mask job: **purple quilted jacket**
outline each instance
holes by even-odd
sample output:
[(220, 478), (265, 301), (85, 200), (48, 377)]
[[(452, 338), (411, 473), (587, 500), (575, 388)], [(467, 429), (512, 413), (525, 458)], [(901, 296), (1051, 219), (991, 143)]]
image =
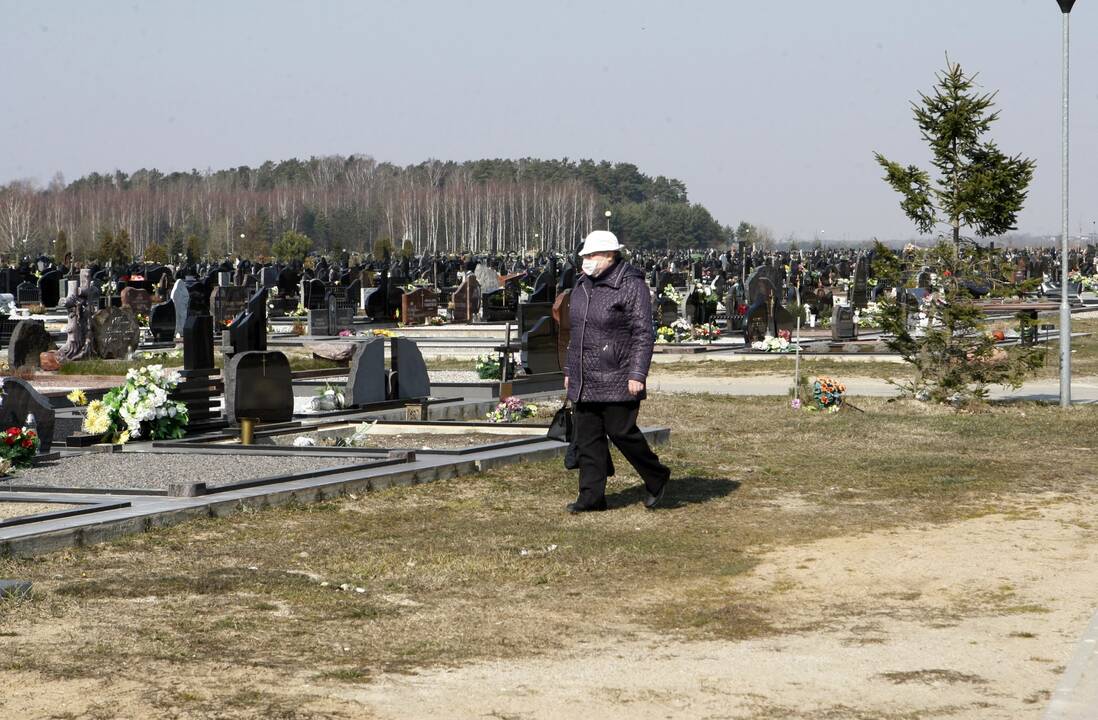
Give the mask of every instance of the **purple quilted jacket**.
[(628, 380), (646, 381), (651, 360), (654, 340), (652, 321), (651, 298), (643, 272), (621, 260), (597, 278), (580, 275), (570, 299), (570, 338), (564, 372), (569, 379), (568, 398), (575, 402), (619, 402), (643, 399), (645, 395), (633, 396), (628, 393)]

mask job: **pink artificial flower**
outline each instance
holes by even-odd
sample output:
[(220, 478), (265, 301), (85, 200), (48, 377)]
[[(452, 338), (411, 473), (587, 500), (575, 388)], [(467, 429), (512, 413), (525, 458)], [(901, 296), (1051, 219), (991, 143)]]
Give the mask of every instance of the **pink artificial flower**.
[(791, 405), (792, 409), (797, 410), (801, 409), (801, 401), (798, 397), (791, 400)]

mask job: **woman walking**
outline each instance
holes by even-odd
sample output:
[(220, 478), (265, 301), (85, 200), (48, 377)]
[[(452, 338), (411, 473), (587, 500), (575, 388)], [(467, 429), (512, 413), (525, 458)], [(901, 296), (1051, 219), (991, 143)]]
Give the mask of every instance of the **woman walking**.
[(671, 472), (650, 448), (636, 422), (652, 355), (653, 341), (651, 299), (643, 274), (620, 257), (621, 246), (613, 233), (598, 229), (587, 236), (580, 252), (583, 270), (570, 297), (570, 339), (564, 372), (567, 396), (574, 404), (574, 428), (579, 470), (579, 497), (566, 508), (573, 513), (606, 510), (605, 491), (609, 458), (608, 441), (612, 441), (643, 479), (646, 490), (645, 508), (653, 509), (662, 501)]

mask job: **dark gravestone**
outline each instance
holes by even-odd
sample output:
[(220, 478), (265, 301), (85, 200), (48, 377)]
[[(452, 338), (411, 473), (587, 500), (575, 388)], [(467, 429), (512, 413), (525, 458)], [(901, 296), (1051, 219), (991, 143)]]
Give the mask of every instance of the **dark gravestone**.
[(420, 350), (414, 341), (404, 338), (391, 338), (391, 361), (392, 365), (390, 399), (415, 399), (430, 396), (430, 382), (428, 372)]
[(0, 317), (0, 346), (7, 346), (10, 344), (12, 333), (20, 320), (7, 317)]
[(57, 349), (56, 348), (42, 320), (21, 320), (16, 325), (12, 332), (8, 348), (8, 363), (10, 368), (15, 369), (28, 366), (40, 367), (40, 353)]
[(228, 329), (227, 341), (228, 347), (223, 347), (223, 353), (229, 356), (243, 352), (265, 351), (267, 347), (267, 315), (266, 311), (267, 289), (263, 287), (249, 299), (243, 311), (235, 317)]
[(276, 287), (278, 283), (279, 271), (273, 266), (266, 266), (260, 271), (259, 280), (260, 285), (267, 288)]
[(654, 311), (654, 317), (659, 326), (669, 326), (679, 319), (679, 308), (678, 303), (661, 295), (657, 295)]
[(94, 349), (97, 356), (106, 359), (126, 359), (137, 347), (140, 340), (140, 327), (130, 312), (119, 308), (106, 308), (95, 313), (91, 319), (91, 329)]
[(509, 321), (515, 320), (517, 315), (519, 295), (521, 291), (521, 286), (518, 278), (508, 278), (501, 288), (491, 292), (482, 293), (482, 310), (485, 320), (490, 322)]
[(401, 303), (402, 309), (401, 318), (406, 325), (422, 325), (430, 318), (438, 316), (438, 293), (433, 290), (421, 287), (403, 295)]
[(176, 317), (176, 312), (173, 300), (169, 299), (167, 301), (152, 306), (150, 313), (150, 329), (155, 342), (173, 342), (175, 337)]
[(529, 297), (528, 301), (533, 303), (544, 302), (552, 303), (554, 299), (555, 289), (555, 278), (553, 273), (549, 268), (539, 275), (535, 281), (533, 290)]
[(852, 288), (851, 293), (851, 306), (855, 309), (861, 309), (866, 307), (868, 300), (868, 279), (869, 263), (865, 257), (859, 259), (855, 268)]
[(29, 415), (33, 415), (40, 438), (40, 453), (49, 452), (53, 438), (55, 415), (49, 400), (38, 392), (27, 382), (20, 378), (5, 378), (3, 386), (3, 395), (0, 401), (0, 433), (10, 427), (22, 427), (26, 422)]
[(853, 340), (857, 338), (857, 327), (854, 321), (854, 311), (852, 307), (841, 305), (837, 305), (833, 307), (832, 316), (832, 340), (836, 342), (849, 340)]
[(19, 271), (13, 268), (4, 268), (0, 270), (0, 292), (7, 293), (14, 295), (18, 286), (22, 280)]
[(479, 283), (475, 276), (470, 274), (462, 282), (454, 292), (452, 300), (454, 309), (453, 314), (454, 321), (460, 323), (469, 323), (479, 313), (481, 296)]
[(183, 334), (184, 370), (208, 370), (214, 368), (213, 328), (211, 315), (189, 315), (184, 325)]
[(307, 334), (314, 337), (331, 335), (330, 324), (330, 314), (327, 309), (321, 310), (311, 310), (306, 310), (307, 316)]
[(539, 318), (530, 330), (521, 335), (521, 363), (527, 375), (560, 372), (562, 368), (559, 352), (557, 328), (551, 315)]
[(226, 327), (244, 310), (248, 299), (248, 291), (245, 287), (219, 285), (212, 290), (211, 297), (211, 313), (213, 317), (215, 328)]
[(16, 287), (16, 299), (18, 307), (31, 307), (41, 304), (41, 294), (37, 285), (29, 282), (23, 282)]
[(52, 270), (44, 273), (39, 279), (38, 284), (40, 299), (40, 304), (49, 309), (57, 307), (61, 298), (60, 282), (63, 278), (62, 272), (56, 270)]
[(922, 289), (926, 289), (928, 290), (932, 288), (932, 284), (931, 273), (925, 269), (919, 273), (917, 277), (917, 288)]
[(557, 354), (557, 339), (556, 326), (552, 318), (553, 304), (548, 302), (536, 303), (519, 303), (518, 310), (518, 332), (520, 340), (520, 359), (526, 374), (556, 372), (560, 370)]
[(344, 391), (346, 405), (358, 406), (370, 403), (386, 401), (386, 382), (384, 360), (384, 342), (383, 338), (373, 337), (362, 343), (357, 344), (350, 362), (348, 378)]
[(129, 309), (136, 315), (141, 315), (148, 317), (151, 310), (151, 295), (147, 290), (134, 287), (126, 287), (121, 294), (122, 309)]
[(328, 326), (329, 334), (337, 334), (344, 330), (352, 330), (355, 306), (341, 299), (343, 288), (335, 288), (327, 297)]
[(277, 351), (251, 351), (235, 354), (226, 367), (225, 395), (226, 415), (232, 421), (238, 421), (242, 418), (253, 418), (262, 423), (289, 422), (293, 416), (294, 400), (290, 365), (285, 355)]
[(326, 309), (326, 286), (321, 280), (317, 279), (304, 281), (302, 288), (302, 299), (305, 308), (317, 310)]

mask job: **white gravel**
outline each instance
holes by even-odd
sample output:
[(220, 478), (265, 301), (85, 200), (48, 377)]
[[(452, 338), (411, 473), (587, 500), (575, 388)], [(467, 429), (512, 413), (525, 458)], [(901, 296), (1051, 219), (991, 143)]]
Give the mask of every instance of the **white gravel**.
[(20, 471), (0, 481), (0, 491), (7, 485), (111, 489), (166, 489), (170, 483), (183, 481), (206, 482), (209, 486), (366, 462), (363, 458), (289, 457), (281, 456), (119, 453), (107, 454), (94, 453), (81, 456), (67, 457), (54, 462)]

